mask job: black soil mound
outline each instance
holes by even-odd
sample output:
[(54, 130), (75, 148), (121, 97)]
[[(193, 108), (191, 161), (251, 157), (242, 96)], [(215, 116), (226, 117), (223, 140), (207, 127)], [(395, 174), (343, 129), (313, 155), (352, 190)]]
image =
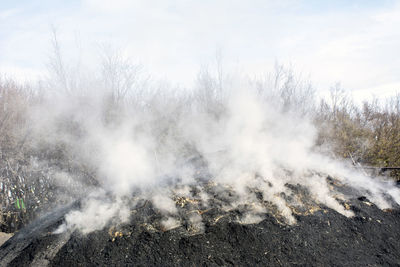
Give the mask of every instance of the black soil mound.
[[(183, 221), (179, 227), (167, 231), (156, 225), (160, 217), (154, 210), (149, 203), (145, 202), (136, 211), (129, 224), (111, 227), (85, 235), (78, 231), (52, 234), (63, 223), (65, 214), (72, 209), (79, 207), (79, 203), (53, 211), (17, 233), (0, 248), (0, 258), (2, 266), (140, 266), (291, 266), (295, 265), (306, 266), (400, 266), (400, 210), (398, 206), (389, 210), (381, 210), (364, 197), (350, 199), (343, 205), (354, 212), (355, 216), (348, 218), (322, 205), (299, 212), (293, 212), (298, 223), (291, 225), (285, 224), (282, 219), (272, 211), (266, 214), (261, 222), (254, 224), (243, 224), (238, 220), (244, 211), (240, 209), (226, 211), (215, 206), (197, 213), (202, 217), (202, 229), (193, 229)], [(190, 202), (177, 198), (177, 205), (184, 206)]]

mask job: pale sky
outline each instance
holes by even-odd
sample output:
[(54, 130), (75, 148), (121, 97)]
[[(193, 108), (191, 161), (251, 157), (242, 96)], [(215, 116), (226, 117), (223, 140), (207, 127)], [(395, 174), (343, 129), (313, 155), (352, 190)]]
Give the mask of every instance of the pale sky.
[(376, 95), (389, 95), (400, 91), (400, 1), (392, 0), (244, 0), (131, 0), (71, 0), (67, 1), (47, 0), (0, 0), (0, 73), (10, 74), (22, 79), (38, 79), (46, 73), (46, 63), (51, 52), (51, 26), (56, 26), (63, 54), (69, 59), (78, 50), (90, 60), (102, 44), (108, 44), (121, 50), (135, 62), (141, 63), (153, 76), (184, 85), (190, 85), (201, 66), (213, 61), (217, 50), (222, 51), (223, 63), (250, 74), (259, 74), (270, 71), (276, 62), (293, 66), (295, 71), (310, 79), (318, 91), (326, 90), (336, 82), (341, 82), (342, 87), (353, 92), (356, 97), (364, 97), (372, 93)]

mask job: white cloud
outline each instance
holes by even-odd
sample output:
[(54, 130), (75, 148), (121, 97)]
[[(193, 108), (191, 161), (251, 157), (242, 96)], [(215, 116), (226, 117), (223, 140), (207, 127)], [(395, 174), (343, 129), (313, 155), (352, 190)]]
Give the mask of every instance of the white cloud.
[(127, 9), (127, 8), (131, 8), (133, 4), (136, 1), (122, 0), (116, 0), (112, 1), (102, 0), (82, 0), (84, 7), (90, 9), (94, 11), (108, 12), (113, 11), (123, 11)]
[[(399, 6), (359, 9), (357, 14), (343, 9), (301, 11), (307, 3), (291, 0), (275, 2), (258, 0), (250, 1), (188, 1), (178, 0), (174, 1), (82, 0), (82, 4), (73, 11), (63, 8), (46, 12), (45, 6), (38, 15), (21, 12), (14, 12), (13, 19), (3, 11), (0, 15), (8, 23), (11, 30), (0, 32), (0, 48), (3, 52), (0, 66), (13, 66), (20, 69), (28, 67), (43, 71), (46, 57), (49, 52), (50, 24), (54, 24), (59, 27), (61, 41), (64, 51), (73, 51), (76, 46), (75, 37), (78, 32), (82, 43), (95, 47), (100, 43), (106, 42), (122, 48), (135, 60), (140, 62), (158, 76), (187, 84), (194, 79), (199, 66), (212, 60), (217, 48), (223, 49), (225, 62), (230, 65), (238, 61), (244, 70), (259, 72), (270, 68), (275, 60), (297, 66), (298, 71), (311, 75), (312, 80), (320, 89), (326, 89), (336, 81), (341, 81), (345, 88), (356, 89), (378, 88), (380, 84), (395, 83), (400, 80), (400, 59), (395, 58), (400, 42)], [(21, 14), (25, 17), (17, 17)]]
[(17, 14), (19, 11), (19, 9), (15, 8), (10, 8), (12, 9), (0, 10), (0, 21), (3, 20), (7, 19), (13, 16), (17, 15)]

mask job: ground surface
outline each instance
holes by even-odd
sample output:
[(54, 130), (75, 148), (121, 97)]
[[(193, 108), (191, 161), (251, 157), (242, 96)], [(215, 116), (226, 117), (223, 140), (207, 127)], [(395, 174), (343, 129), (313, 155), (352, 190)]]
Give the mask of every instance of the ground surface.
[(400, 266), (400, 207), (384, 211), (379, 209), (364, 197), (357, 197), (347, 202), (346, 206), (355, 212), (355, 217), (348, 218), (328, 208), (322, 206), (312, 211), (295, 215), (297, 223), (293, 225), (284, 224), (272, 213), (265, 214), (265, 219), (256, 224), (242, 224), (233, 219), (240, 214), (240, 210), (223, 211), (213, 207), (202, 214), (204, 226), (201, 232), (192, 231), (184, 224), (171, 230), (165, 231), (153, 227), (157, 214), (150, 208), (145, 205), (137, 211), (130, 224), (116, 228), (112, 227), (93, 232), (85, 236), (77, 232), (56, 235), (51, 233), (63, 222), (64, 214), (79, 204), (55, 210), (17, 233), (0, 248), (1, 265), (18, 266), (156, 266), (307, 266)]
[(0, 246), (8, 240), (12, 235), (12, 234), (0, 232)]

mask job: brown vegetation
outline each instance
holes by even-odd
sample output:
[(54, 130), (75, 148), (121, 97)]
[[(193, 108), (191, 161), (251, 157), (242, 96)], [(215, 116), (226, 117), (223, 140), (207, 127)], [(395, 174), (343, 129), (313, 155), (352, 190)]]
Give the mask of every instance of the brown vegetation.
[[(319, 129), (319, 138), (317, 142), (318, 145), (329, 144), (335, 156), (350, 159), (355, 163), (359, 163), (363, 166), (378, 167), (400, 167), (400, 94), (388, 99), (384, 102), (380, 102), (376, 99), (363, 102), (361, 106), (355, 105), (350, 97), (338, 85), (332, 89), (330, 103), (323, 99), (316, 113), (316, 124)], [(398, 181), (400, 180), (400, 172), (397, 170), (391, 170), (390, 175)]]

